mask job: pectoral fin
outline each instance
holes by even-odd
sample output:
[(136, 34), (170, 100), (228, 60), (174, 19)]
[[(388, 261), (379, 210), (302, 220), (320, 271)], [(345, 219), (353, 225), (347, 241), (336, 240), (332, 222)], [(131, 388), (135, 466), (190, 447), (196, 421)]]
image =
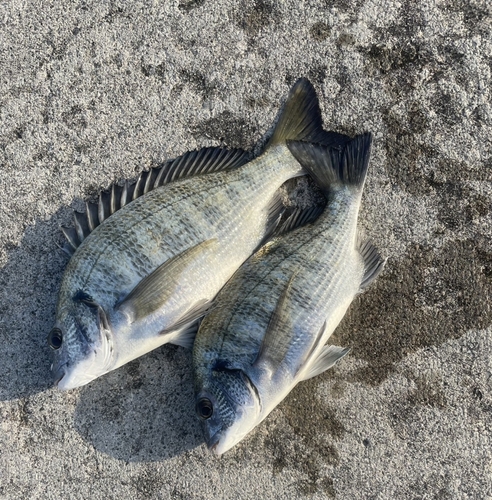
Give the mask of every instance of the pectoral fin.
[(115, 308), (125, 314), (132, 323), (158, 310), (172, 296), (181, 276), (186, 269), (202, 255), (213, 251), (217, 245), (217, 239), (214, 238), (200, 243), (190, 248), (168, 260), (156, 269), (139, 283)]
[(291, 346), (291, 339), (288, 333), (292, 327), (291, 323), (288, 319), (289, 315), (285, 308), (288, 304), (287, 298), (295, 275), (292, 276), (278, 301), (275, 309), (271, 315), (267, 329), (254, 364), (256, 368), (273, 372), (276, 368), (285, 358)]
[(211, 307), (212, 301), (205, 299), (199, 301), (189, 309), (173, 324), (169, 327), (162, 331), (161, 334), (165, 334), (184, 328), (190, 327), (194, 324), (207, 313), (207, 312)]

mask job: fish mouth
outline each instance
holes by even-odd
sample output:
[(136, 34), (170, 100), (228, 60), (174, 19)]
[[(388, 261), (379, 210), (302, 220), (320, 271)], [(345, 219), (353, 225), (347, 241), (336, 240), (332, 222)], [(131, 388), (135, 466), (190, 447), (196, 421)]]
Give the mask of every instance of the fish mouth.
[(222, 452), (218, 450), (218, 448), (220, 440), (220, 431), (218, 431), (212, 436), (208, 439), (206, 443), (209, 451), (213, 453), (218, 456), (219, 456), (223, 453)]
[(53, 381), (54, 386), (58, 386), (62, 379), (65, 377), (66, 373), (65, 367), (66, 367), (68, 363), (65, 363), (55, 369), (54, 368), (52, 364), (53, 377), (54, 383)]

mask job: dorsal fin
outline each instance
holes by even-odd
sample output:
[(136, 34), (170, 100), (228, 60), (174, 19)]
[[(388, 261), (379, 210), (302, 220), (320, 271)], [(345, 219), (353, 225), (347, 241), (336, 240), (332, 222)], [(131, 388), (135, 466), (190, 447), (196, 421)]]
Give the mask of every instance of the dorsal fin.
[(302, 209), (301, 208), (297, 208), (292, 211), (284, 222), (275, 230), (274, 235), (276, 237), (284, 234), (313, 222), (323, 213), (326, 204), (321, 205), (317, 205)]
[(111, 215), (147, 192), (181, 178), (233, 169), (244, 165), (250, 158), (250, 153), (240, 149), (227, 150), (229, 149), (211, 147), (189, 152), (173, 160), (169, 160), (161, 166), (142, 172), (133, 184), (126, 181), (122, 187), (114, 183), (109, 191), (100, 191), (98, 203), (86, 202), (86, 213), (74, 212), (74, 229), (61, 227), (67, 241), (63, 249), (68, 255), (72, 255), (84, 239), (98, 226)]

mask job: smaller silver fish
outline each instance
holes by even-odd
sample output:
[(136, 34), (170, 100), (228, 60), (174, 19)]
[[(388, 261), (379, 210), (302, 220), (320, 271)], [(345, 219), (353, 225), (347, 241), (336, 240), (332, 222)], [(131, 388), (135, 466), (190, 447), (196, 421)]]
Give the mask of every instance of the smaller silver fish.
[[(371, 134), (367, 134), (354, 138), (341, 153), (318, 145), (300, 142), (288, 142), (289, 149), (308, 172), (314, 177), (326, 196), (329, 205), (314, 223), (291, 232), (268, 243), (244, 263), (216, 297), (214, 307), (202, 322), (194, 344), (193, 359), (197, 415), (201, 419), (207, 446), (219, 456), (241, 440), (273, 410), (300, 381), (316, 376), (332, 366), (347, 353), (348, 349), (325, 344), (341, 320), (355, 296), (367, 287), (381, 271), (384, 264), (376, 249), (368, 242), (362, 243), (357, 235), (357, 219), (370, 152)], [(286, 225), (295, 226), (298, 220), (290, 220)]]

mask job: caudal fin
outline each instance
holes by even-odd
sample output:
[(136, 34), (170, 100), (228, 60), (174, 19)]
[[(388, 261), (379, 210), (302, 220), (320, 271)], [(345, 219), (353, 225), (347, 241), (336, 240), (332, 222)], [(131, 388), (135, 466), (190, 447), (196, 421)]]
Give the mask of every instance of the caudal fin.
[(266, 148), (284, 142), (288, 140), (312, 142), (341, 150), (350, 139), (349, 137), (344, 135), (333, 132), (327, 132), (323, 130), (322, 125), (321, 113), (317, 96), (312, 84), (305, 78), (300, 78), (293, 86), (282, 109), (280, 116), (272, 136), (267, 144)]
[(367, 133), (354, 137), (346, 146), (342, 152), (323, 145), (297, 141), (288, 141), (287, 144), (291, 152), (298, 161), (315, 180), (324, 193), (328, 193), (331, 187), (340, 184), (363, 188), (369, 162), (372, 139), (372, 134)]

